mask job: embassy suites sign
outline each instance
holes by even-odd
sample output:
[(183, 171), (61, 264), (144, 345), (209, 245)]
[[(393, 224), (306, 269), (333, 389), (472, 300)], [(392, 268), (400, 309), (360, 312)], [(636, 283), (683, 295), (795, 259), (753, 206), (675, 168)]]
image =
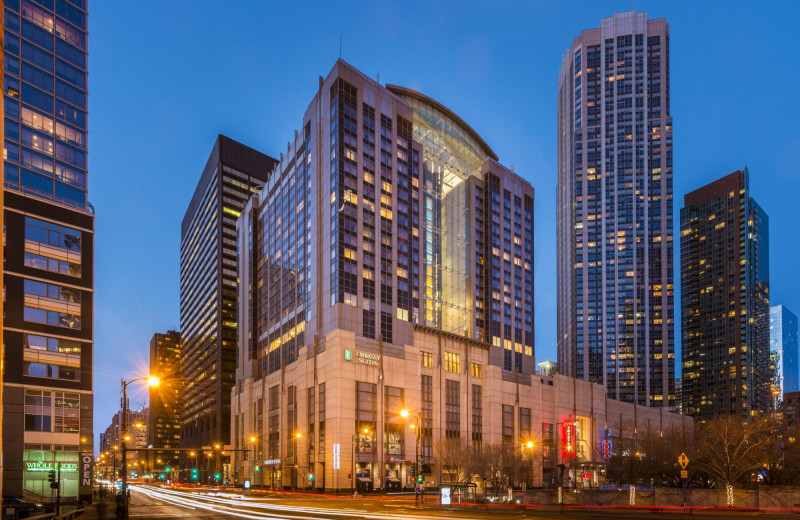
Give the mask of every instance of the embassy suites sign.
[[(377, 367), (381, 358), (381, 355), (365, 352), (359, 351), (355, 351), (355, 359), (357, 363)], [(354, 356), (354, 352), (350, 349), (345, 349), (344, 354), (344, 359), (347, 361), (353, 361)]]

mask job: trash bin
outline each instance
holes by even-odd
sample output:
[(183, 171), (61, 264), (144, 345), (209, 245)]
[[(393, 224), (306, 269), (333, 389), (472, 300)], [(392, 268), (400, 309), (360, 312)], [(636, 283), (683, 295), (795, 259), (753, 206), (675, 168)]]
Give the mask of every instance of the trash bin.
[(386, 483), (386, 492), (398, 492), (402, 490), (401, 481), (396, 478), (387, 478)]
[(373, 485), (372, 481), (368, 478), (363, 477), (359, 477), (356, 482), (357, 490), (358, 494), (364, 494), (369, 493), (373, 491)]

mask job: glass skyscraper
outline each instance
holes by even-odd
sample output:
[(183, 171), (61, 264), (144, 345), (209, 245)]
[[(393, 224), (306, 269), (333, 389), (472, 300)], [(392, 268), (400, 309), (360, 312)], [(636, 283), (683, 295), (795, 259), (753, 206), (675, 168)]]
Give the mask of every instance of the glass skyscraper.
[(746, 417), (772, 409), (772, 376), (770, 372), (769, 289), (769, 228), (767, 215), (750, 195), (748, 171), (744, 169), (730, 174), (685, 195), (681, 213), (681, 244), (682, 404), (684, 414), (702, 418), (720, 415), (739, 415)]
[(773, 354), (777, 354), (777, 359), (779, 364), (776, 385), (784, 393), (800, 391), (800, 352), (798, 348), (798, 317), (783, 305), (770, 306), (770, 349)]
[(78, 478), (92, 461), (93, 257), (94, 212), (87, 198), (87, 0), (4, 0), (3, 137), (4, 252), (3, 277), (5, 299), (3, 337), (5, 347), (3, 393), (3, 495), (47, 500), (52, 496), (46, 470), (62, 462), (62, 496), (91, 500), (91, 479)]
[(610, 398), (651, 406), (674, 406), (673, 186), (672, 119), (670, 114), (669, 27), (664, 19), (647, 19), (646, 14), (630, 11), (602, 20), (600, 27), (583, 31), (566, 51), (559, 74), (557, 220), (558, 309), (557, 338), (559, 372), (604, 385)]

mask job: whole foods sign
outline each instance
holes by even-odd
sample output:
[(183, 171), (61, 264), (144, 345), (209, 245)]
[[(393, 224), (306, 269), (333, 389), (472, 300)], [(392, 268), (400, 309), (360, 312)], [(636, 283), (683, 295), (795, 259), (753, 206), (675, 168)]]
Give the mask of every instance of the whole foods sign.
[(78, 472), (78, 463), (61, 463), (55, 462), (33, 461), (31, 462), (25, 462), (27, 472), (28, 471), (39, 471), (43, 472), (52, 470), (56, 471), (60, 468), (62, 472)]

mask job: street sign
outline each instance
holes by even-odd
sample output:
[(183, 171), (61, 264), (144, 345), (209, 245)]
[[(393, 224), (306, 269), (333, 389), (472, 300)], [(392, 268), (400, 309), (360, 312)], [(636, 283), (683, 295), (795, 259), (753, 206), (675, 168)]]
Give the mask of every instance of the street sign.
[(681, 478), (684, 479), (688, 479), (688, 471), (686, 470), (681, 470)]
[(685, 453), (681, 453), (681, 454), (678, 458), (678, 462), (684, 470), (687, 466), (689, 462), (689, 458), (687, 457)]

